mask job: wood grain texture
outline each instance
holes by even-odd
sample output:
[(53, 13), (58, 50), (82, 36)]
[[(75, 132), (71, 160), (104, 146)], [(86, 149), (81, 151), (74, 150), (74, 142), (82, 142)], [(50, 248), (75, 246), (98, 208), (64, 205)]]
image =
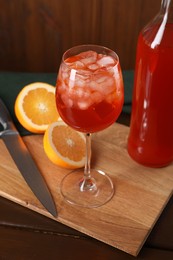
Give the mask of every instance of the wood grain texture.
[(114, 247), (124, 251), (132, 255), (137, 255), (160, 215), (167, 203), (173, 191), (173, 165), (159, 169), (153, 169), (141, 166), (133, 161), (128, 155), (126, 149), (127, 139), (129, 128), (119, 124), (115, 124), (106, 130), (93, 135), (92, 150), (92, 166), (103, 170), (109, 173), (115, 185), (116, 191), (112, 200), (104, 206), (94, 209), (86, 209), (69, 205), (61, 197), (59, 190), (60, 181), (69, 170), (63, 169), (52, 164), (46, 156), (43, 150), (42, 139), (42, 135), (27, 136), (23, 138), (33, 156), (51, 191), (57, 207), (59, 214), (57, 218), (53, 218), (42, 206), (26, 184), (11, 158), (1, 139), (0, 144), (0, 195), (37, 212), (73, 228)]
[(135, 62), (136, 43), (139, 32), (143, 27), (159, 10), (161, 0), (86, 0), (88, 1), (77, 0), (0, 0), (0, 70), (24, 71), (35, 72), (56, 72), (58, 68), (63, 52), (67, 49), (75, 45), (89, 43), (104, 45), (116, 51), (120, 58), (122, 69), (133, 69)]

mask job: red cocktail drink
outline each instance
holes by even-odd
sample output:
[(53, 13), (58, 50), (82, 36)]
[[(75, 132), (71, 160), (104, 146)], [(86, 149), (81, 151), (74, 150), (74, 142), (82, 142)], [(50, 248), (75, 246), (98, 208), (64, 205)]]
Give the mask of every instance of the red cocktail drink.
[(105, 129), (116, 121), (122, 109), (124, 98), (124, 93), (122, 75), (118, 57), (115, 52), (102, 46), (92, 45), (82, 45), (71, 48), (71, 49), (64, 53), (58, 75), (56, 87), (56, 100), (58, 111), (62, 119), (70, 126), (76, 130), (86, 133), (86, 161), (84, 170), (73, 171), (63, 178), (61, 185), (61, 193), (65, 200), (72, 204), (85, 207), (97, 207), (102, 205), (109, 201), (114, 194), (114, 186), (110, 177), (100, 170), (90, 169), (91, 155), (91, 133)]
[(60, 68), (57, 83), (56, 100), (58, 107), (59, 114), (66, 123), (75, 129), (79, 131), (92, 133), (106, 128), (114, 122), (116, 121), (122, 109), (124, 99), (123, 90), (123, 84), (119, 62), (117, 56), (113, 57), (104, 54), (100, 54), (94, 51), (86, 51), (65, 59)]

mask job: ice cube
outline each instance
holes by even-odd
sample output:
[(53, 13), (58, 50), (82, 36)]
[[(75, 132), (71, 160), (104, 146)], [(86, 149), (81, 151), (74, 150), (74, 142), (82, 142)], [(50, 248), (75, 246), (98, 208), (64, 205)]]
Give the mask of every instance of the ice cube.
[(115, 89), (114, 79), (112, 78), (107, 77), (107, 81), (106, 79), (105, 81), (100, 83), (98, 86), (98, 91), (102, 94), (106, 96), (107, 95), (114, 91)]
[(65, 72), (63, 72), (62, 75), (63, 80), (67, 79), (69, 77), (69, 73)]
[(84, 87), (86, 83), (85, 82), (84, 78), (77, 76), (76, 78), (75, 85), (79, 87)]
[(86, 78), (88, 75), (92, 73), (90, 70), (86, 69), (80, 69), (77, 71), (79, 75)]
[(91, 56), (92, 57), (85, 58), (81, 60), (85, 65), (91, 64), (97, 61), (96, 60), (95, 58)]
[(61, 95), (61, 98), (66, 107), (71, 108), (73, 105), (73, 100), (69, 98), (66, 94), (62, 94), (64, 95)]
[(84, 63), (83, 63), (80, 61), (76, 61), (75, 63), (75, 67), (76, 69), (80, 69), (84, 68)]
[(94, 71), (98, 69), (100, 67), (95, 63), (91, 63), (93, 64), (90, 64), (87, 66), (90, 70)]
[(90, 81), (89, 85), (90, 89), (96, 91), (98, 88), (98, 83), (95, 81)]
[(106, 67), (112, 65), (112, 67), (115, 63), (114, 59), (112, 57), (108, 56), (105, 56), (103, 57), (97, 61), (97, 64), (101, 67)]
[(97, 58), (97, 53), (93, 51), (86, 51), (88, 52), (84, 52), (79, 55), (80, 59), (80, 61), (86, 65), (91, 64), (96, 62)]
[(86, 100), (90, 99), (91, 94), (90, 91), (87, 90), (83, 88), (79, 87), (74, 86), (76, 87), (72, 88), (69, 88), (67, 92), (66, 93), (67, 96), (75, 102), (82, 101), (88, 101)]
[(78, 61), (70, 62), (66, 62), (66, 66), (67, 65), (71, 68), (76, 70), (81, 69), (83, 69), (85, 65), (83, 64), (85, 63), (81, 63), (83, 62), (76, 60)]
[(66, 89), (66, 86), (64, 82), (63, 81), (59, 81), (58, 84), (57, 90), (59, 94), (61, 94), (65, 93)]
[(85, 89), (83, 93), (83, 97), (85, 100), (89, 100), (88, 103), (90, 101), (91, 93), (89, 89)]
[(79, 109), (84, 110), (88, 109), (89, 105), (90, 107), (91, 101), (89, 99), (86, 101), (79, 101), (78, 104)]
[(84, 96), (84, 92), (81, 88), (77, 88), (75, 92), (77, 98), (80, 99)]
[(104, 98), (104, 97), (100, 92), (96, 91), (91, 94), (91, 98), (93, 103), (100, 103)]
[(72, 100), (68, 98), (66, 104), (67, 107), (70, 108), (73, 106), (73, 100)]
[(115, 92), (111, 92), (106, 98), (105, 100), (107, 101), (105, 102), (112, 103), (115, 101), (116, 97), (116, 93)]
[(91, 93), (89, 90), (90, 89), (82, 88), (77, 88), (75, 91), (75, 97), (80, 101), (88, 101), (86, 100), (90, 99)]
[(109, 81), (109, 77), (107, 76), (99, 76), (96, 80), (97, 83), (100, 84), (107, 81), (108, 79)]
[(96, 60), (97, 56), (97, 53), (95, 51), (89, 50), (90, 51), (81, 52), (81, 53), (77, 55), (79, 59), (87, 58), (91, 57), (95, 57)]

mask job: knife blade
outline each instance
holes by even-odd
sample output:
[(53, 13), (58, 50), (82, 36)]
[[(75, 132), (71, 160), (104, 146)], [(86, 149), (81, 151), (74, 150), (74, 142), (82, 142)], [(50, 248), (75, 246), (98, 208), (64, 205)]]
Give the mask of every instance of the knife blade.
[(2, 100), (0, 98), (0, 123), (4, 129), (0, 133), (0, 137), (3, 141), (11, 156), (17, 167), (28, 185), (32, 191), (41, 203), (48, 211), (50, 213), (55, 217), (57, 216), (57, 210), (54, 201), (46, 183), (37, 166), (35, 162), (22, 139), (13, 122), (9, 112), (6, 107)]

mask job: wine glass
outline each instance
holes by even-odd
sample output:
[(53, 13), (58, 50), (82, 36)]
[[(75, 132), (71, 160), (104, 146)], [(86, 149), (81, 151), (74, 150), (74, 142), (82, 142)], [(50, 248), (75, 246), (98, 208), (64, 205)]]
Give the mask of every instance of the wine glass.
[(82, 169), (74, 170), (66, 175), (62, 180), (60, 189), (62, 195), (68, 203), (90, 208), (98, 207), (104, 204), (110, 200), (114, 194), (114, 186), (110, 177), (102, 171), (93, 169), (90, 168), (91, 156), (91, 134), (106, 128), (115, 122), (122, 110), (124, 99), (124, 90), (121, 69), (118, 56), (115, 52), (103, 46), (87, 44), (73, 47), (64, 53), (62, 59), (58, 74), (56, 86), (56, 103), (59, 114), (65, 123), (74, 129), (82, 132), (86, 134), (86, 161), (84, 170)]

